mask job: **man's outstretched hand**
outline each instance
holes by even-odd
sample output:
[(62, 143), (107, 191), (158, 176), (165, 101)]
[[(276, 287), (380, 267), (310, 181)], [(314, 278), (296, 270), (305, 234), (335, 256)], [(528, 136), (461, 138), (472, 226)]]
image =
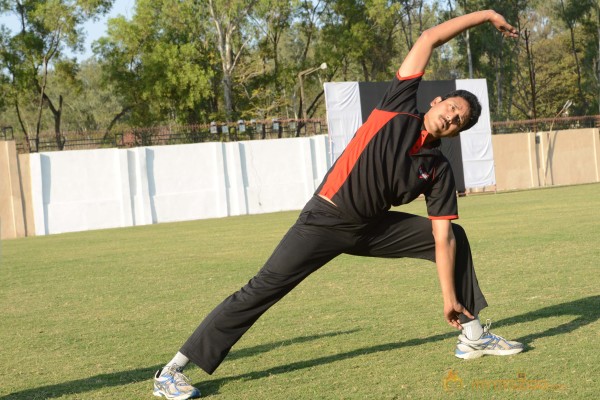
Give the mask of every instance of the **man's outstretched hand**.
[(444, 302), (444, 317), (447, 323), (460, 331), (462, 327), (459, 320), (459, 315), (463, 314), (472, 319), (475, 317), (461, 304), (457, 302)]
[(492, 23), (496, 29), (506, 37), (517, 38), (519, 37), (519, 33), (517, 29), (508, 23), (502, 15), (496, 12), (490, 19), (490, 23)]

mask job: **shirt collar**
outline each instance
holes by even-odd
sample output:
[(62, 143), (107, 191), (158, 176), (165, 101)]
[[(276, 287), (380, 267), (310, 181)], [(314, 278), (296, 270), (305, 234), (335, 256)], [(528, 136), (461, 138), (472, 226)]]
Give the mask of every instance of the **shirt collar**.
[(425, 145), (425, 141), (429, 133), (425, 130), (421, 130), (420, 134), (417, 140), (412, 147), (409, 153), (410, 155), (414, 155), (418, 153), (423, 149), (429, 149), (438, 148), (441, 143), (440, 139), (435, 140)]

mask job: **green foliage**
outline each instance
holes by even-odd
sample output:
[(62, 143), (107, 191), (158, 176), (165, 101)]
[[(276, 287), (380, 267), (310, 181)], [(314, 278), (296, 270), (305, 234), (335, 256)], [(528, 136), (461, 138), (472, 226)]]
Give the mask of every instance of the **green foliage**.
[(390, 5), (387, 1), (373, 0), (364, 2), (355, 0), (337, 0), (331, 2), (328, 12), (324, 13), (322, 33), (322, 40), (319, 46), (320, 53), (327, 55), (328, 64), (339, 70), (341, 79), (346, 80), (376, 81), (381, 80), (389, 80), (400, 64), (395, 60), (402, 48), (398, 46), (398, 38), (397, 33), (402, 22), (402, 3), (393, 1)]
[[(509, 21), (530, 32), (528, 54), (522, 40), (505, 40), (489, 25), (477, 27), (435, 51), (426, 72), (426, 80), (467, 78), (472, 68), (473, 77), (487, 79), (493, 120), (532, 118), (534, 106), (538, 118), (553, 117), (568, 98), (574, 101), (570, 114), (598, 114), (600, 94), (599, 6), (595, 0), (510, 0), (502, 2), (487, 0), (204, 0), (137, 0), (131, 20), (120, 17), (109, 20), (107, 34), (94, 44), (95, 62), (101, 67), (102, 78), (82, 83), (82, 65), (63, 56), (65, 48), (80, 50), (83, 36), (82, 23), (106, 12), (112, 4), (110, 0), (28, 1), (18, 2), (0, 1), (0, 12), (17, 16), (24, 21), (22, 29), (13, 33), (0, 29), (0, 83), (5, 94), (0, 102), (0, 124), (12, 124), (24, 132), (52, 129), (59, 115), (64, 128), (110, 130), (114, 125), (141, 126), (169, 123), (207, 123), (214, 120), (289, 118), (301, 117), (298, 73), (327, 62), (328, 68), (304, 77), (305, 104), (309, 117), (324, 117), (323, 81), (388, 81), (421, 32), (451, 17), (474, 10), (493, 8), (505, 15)], [(531, 86), (528, 68), (533, 65), (536, 83)], [(79, 104), (83, 99), (99, 106), (93, 107)], [(58, 111), (61, 98), (66, 106)]]
[(63, 125), (65, 131), (92, 132), (105, 130), (110, 124), (114, 116), (115, 110), (120, 110), (121, 104), (112, 86), (103, 81), (102, 72), (96, 59), (92, 58), (78, 64), (76, 78), (69, 84), (58, 74), (50, 74), (49, 79), (50, 85), (54, 87), (61, 87), (65, 97), (65, 107)]
[(577, 84), (578, 92), (574, 99), (574, 107), (576, 112), (581, 113), (589, 109), (591, 103), (593, 109), (597, 109), (600, 91), (600, 68), (598, 67), (600, 59), (600, 4), (594, 0), (559, 0), (553, 7), (554, 13), (571, 34), (570, 53), (574, 59), (575, 65), (574, 69), (577, 74)]
[(233, 91), (235, 95), (235, 108), (238, 117), (247, 119), (256, 118), (278, 117), (288, 114), (293, 106), (292, 93), (287, 92), (294, 84), (296, 63), (287, 46), (292, 22), (296, 15), (295, 9), (298, 5), (299, 1), (279, 0), (260, 0), (249, 15), (248, 23), (245, 28), (245, 36), (250, 39), (247, 45), (253, 50), (245, 51), (238, 62), (234, 79)]
[[(13, 106), (17, 122), (28, 145), (39, 140), (41, 130), (48, 126), (45, 112), (50, 111), (57, 142), (60, 143), (63, 100), (62, 89), (75, 81), (76, 77), (77, 65), (72, 61), (64, 59), (63, 52), (66, 47), (76, 51), (81, 48), (83, 37), (80, 26), (87, 20), (106, 13), (112, 5), (112, 0), (51, 0), (47, 1), (33, 0), (0, 3), (0, 13), (14, 15), (20, 22), (20, 28), (15, 34), (5, 29), (1, 30), (0, 70), (4, 77), (4, 81), (9, 83), (10, 88), (7, 92), (7, 102)], [(64, 83), (63, 87), (53, 87), (48, 85), (48, 77), (53, 69), (60, 81)]]
[(133, 18), (130, 22), (120, 16), (109, 21), (108, 36), (99, 40), (96, 44), (95, 49), (105, 74), (106, 81), (113, 85), (123, 100), (123, 107), (131, 108), (131, 123), (137, 126), (146, 126), (170, 120), (188, 123), (196, 123), (206, 119), (208, 115), (203, 106), (209, 103), (214, 95), (212, 91), (212, 81), (214, 74), (211, 68), (214, 63), (206, 54), (212, 50), (207, 45), (202, 28), (193, 28), (198, 23), (192, 3), (167, 0), (161, 2), (149, 1), (139, 1)]
[[(556, 33), (550, 24), (543, 25), (537, 22), (544, 17), (532, 11), (528, 16), (528, 23), (545, 29), (532, 29), (524, 25), (530, 34), (528, 54), (524, 40), (516, 51), (516, 62), (519, 67), (515, 74), (516, 86), (512, 105), (516, 111), (512, 114), (518, 119), (530, 119), (534, 118), (532, 106), (534, 95), (536, 99), (537, 117), (553, 117), (561, 108), (565, 101), (574, 96), (577, 90), (576, 73), (565, 74), (564, 71), (573, 71), (574, 65), (572, 57), (564, 56), (569, 54), (568, 32)], [(529, 67), (531, 62), (535, 68), (535, 84), (532, 89)]]

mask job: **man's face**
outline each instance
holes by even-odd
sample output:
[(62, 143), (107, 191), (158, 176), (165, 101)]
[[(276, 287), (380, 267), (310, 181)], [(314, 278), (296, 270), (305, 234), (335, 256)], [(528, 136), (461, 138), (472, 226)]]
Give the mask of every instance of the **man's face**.
[(442, 101), (441, 97), (437, 97), (432, 101), (430, 110), (425, 114), (424, 121), (425, 128), (430, 134), (436, 138), (447, 137), (453, 137), (457, 135), (469, 120), (470, 116), (470, 110), (468, 102), (461, 97), (451, 97)]

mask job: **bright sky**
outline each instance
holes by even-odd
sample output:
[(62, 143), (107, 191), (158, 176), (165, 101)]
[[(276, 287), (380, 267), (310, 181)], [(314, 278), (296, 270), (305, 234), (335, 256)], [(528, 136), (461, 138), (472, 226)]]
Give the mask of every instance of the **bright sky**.
[[(106, 31), (106, 24), (108, 19), (116, 16), (121, 15), (131, 20), (134, 10), (135, 0), (115, 0), (111, 10), (107, 15), (96, 21), (88, 21), (84, 26), (84, 30), (86, 33), (84, 48), (84, 53), (67, 53), (71, 57), (75, 57), (80, 61), (84, 60), (92, 56), (91, 46), (92, 42), (103, 36)], [(18, 22), (16, 16), (13, 14), (4, 14), (0, 16), (0, 24), (4, 25), (10, 29), (18, 29)]]

